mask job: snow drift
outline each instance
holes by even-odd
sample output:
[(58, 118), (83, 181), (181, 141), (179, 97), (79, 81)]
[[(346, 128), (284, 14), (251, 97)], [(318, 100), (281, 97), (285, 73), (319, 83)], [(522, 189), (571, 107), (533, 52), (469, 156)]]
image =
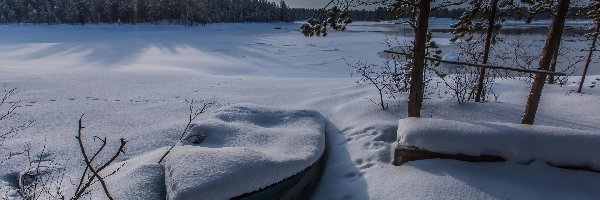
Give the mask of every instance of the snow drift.
[[(165, 168), (167, 191), (167, 199), (227, 199), (264, 188), (299, 173), (317, 161), (323, 153), (325, 147), (324, 126), (324, 120), (320, 114), (316, 112), (303, 110), (280, 110), (263, 106), (245, 104), (229, 106), (218, 111), (212, 118), (195, 125), (185, 138), (167, 157), (164, 164)], [(201, 142), (197, 138), (204, 138)]]
[(446, 154), (461, 154), (473, 156), (488, 155), (495, 155), (500, 156), (508, 160), (520, 163), (530, 163), (536, 160), (559, 166), (578, 166), (600, 170), (600, 159), (597, 155), (600, 150), (600, 134), (596, 132), (548, 126), (534, 126), (517, 124), (476, 122), (471, 123), (439, 119), (408, 118), (399, 120), (398, 137), (397, 135), (398, 145), (411, 146)]

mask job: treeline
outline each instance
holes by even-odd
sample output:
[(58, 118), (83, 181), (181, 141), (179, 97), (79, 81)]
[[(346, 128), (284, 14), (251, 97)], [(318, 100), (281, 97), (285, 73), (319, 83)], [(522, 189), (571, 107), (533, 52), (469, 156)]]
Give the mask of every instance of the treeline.
[[(394, 14), (389, 12), (386, 8), (381, 7), (374, 10), (352, 10), (348, 11), (349, 16), (355, 21), (379, 21), (390, 20), (394, 19)], [(306, 20), (310, 18), (318, 17), (322, 10), (318, 9), (298, 8), (292, 8), (288, 11), (293, 20), (298, 21), (302, 21)]]
[[(284, 22), (303, 21), (319, 15), (320, 9), (290, 8), (283, 1), (276, 3), (265, 0), (0, 0), (0, 24), (20, 23), (55, 24), (121, 23), (171, 23), (191, 25), (228, 22)], [(348, 13), (354, 21), (383, 21), (396, 19), (403, 13), (395, 13), (385, 8), (378, 8), (374, 10), (352, 10)], [(459, 19), (465, 8), (450, 9), (445, 8), (432, 10), (430, 17)], [(577, 14), (585, 10), (581, 8), (572, 8), (571, 18), (577, 18)], [(550, 15), (539, 14), (536, 18), (550, 18)]]
[[(387, 8), (379, 7), (373, 10), (352, 10), (348, 11), (349, 16), (351, 17), (353, 21), (388, 21), (395, 20), (402, 17), (404, 13), (396, 13)], [(312, 17), (318, 16), (319, 9), (294, 8), (290, 10), (290, 15), (293, 19), (298, 21), (302, 20), (306, 20)], [(457, 9), (439, 8), (431, 11), (431, 17), (444, 18), (451, 18), (458, 19), (462, 14), (466, 10), (462, 9)]]
[(65, 24), (112, 23), (159, 23), (163, 22), (193, 25), (200, 24), (226, 22), (261, 22), (290, 21), (294, 18), (288, 15), (288, 8), (283, 1), (279, 5), (265, 0), (0, 0), (0, 23), (32, 23)]
[[(78, 24), (111, 23), (170, 23), (192, 25), (228, 22), (284, 22), (303, 21), (319, 15), (320, 9), (290, 8), (283, 1), (276, 3), (265, 0), (0, 0), (0, 24), (21, 23), (50, 24)], [(348, 12), (354, 21), (382, 21), (395, 19), (397, 15), (385, 8), (378, 8), (374, 10), (352, 10)], [(463, 11), (459, 9), (438, 9), (431, 12), (433, 17), (457, 18)]]

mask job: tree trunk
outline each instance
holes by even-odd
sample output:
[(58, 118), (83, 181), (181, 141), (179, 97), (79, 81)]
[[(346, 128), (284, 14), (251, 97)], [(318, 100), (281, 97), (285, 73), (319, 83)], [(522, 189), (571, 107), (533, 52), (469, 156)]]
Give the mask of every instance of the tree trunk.
[[(552, 61), (553, 54), (558, 50), (562, 36), (565, 23), (565, 18), (569, 8), (570, 0), (559, 0), (558, 2), (556, 14), (554, 17), (552, 26), (545, 45), (539, 65), (539, 70), (548, 70)], [(541, 97), (542, 92), (547, 78), (547, 74), (536, 74), (530, 91), (525, 110), (522, 120), (522, 124), (528, 124), (532, 125), (534, 123), (536, 114)]]
[(417, 5), (418, 13), (416, 24), (413, 53), (413, 60), (411, 74), (411, 83), (408, 106), (408, 117), (420, 117), (420, 113), (422, 106), (424, 90), (424, 74), (426, 51), (426, 47), (428, 26), (430, 6), (430, 0), (420, 0)]
[[(558, 54), (560, 51), (560, 43), (562, 42), (558, 42), (558, 46), (556, 47), (556, 51), (554, 51), (554, 55), (552, 55), (552, 63), (550, 66), (550, 71), (556, 72), (556, 64), (558, 61)], [(555, 80), (554, 75), (550, 75), (548, 78), (548, 83), (551, 84), (555, 84), (556, 82), (556, 78)], [(562, 36), (564, 29), (560, 29), (560, 35)]]
[[(557, 61), (560, 48), (558, 48), (558, 50), (554, 52), (553, 59), (551, 64), (550, 71), (551, 71), (555, 72), (556, 70)], [(553, 75), (549, 75), (548, 82), (550, 84), (555, 84), (556, 82), (555, 76)]]
[(593, 53), (596, 49), (597, 40), (599, 35), (600, 27), (600, 25), (596, 25), (593, 35), (593, 38), (592, 43), (589, 49), (588, 57), (587, 57), (584, 69), (579, 85), (577, 92), (577, 93), (581, 93), (582, 91), (583, 85), (585, 81), (586, 75), (590, 65), (593, 54)]
[[(482, 63), (484, 66), (488, 63), (491, 45), (493, 37), (493, 32), (495, 26), (498, 0), (493, 0), (489, 3), (492, 9), (490, 14), (488, 17), (488, 23), (485, 44), (484, 51), (484, 55)], [(475, 96), (475, 102), (481, 102), (482, 96), (484, 93), (486, 70), (485, 68), (479, 68), (478, 84)]]

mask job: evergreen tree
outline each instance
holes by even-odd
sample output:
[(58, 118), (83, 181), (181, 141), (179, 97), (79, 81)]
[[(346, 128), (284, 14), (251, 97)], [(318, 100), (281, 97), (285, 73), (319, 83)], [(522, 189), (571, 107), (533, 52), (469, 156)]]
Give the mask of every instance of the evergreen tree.
[[(554, 53), (559, 50), (560, 41), (561, 41), (564, 29), (567, 13), (569, 9), (570, 0), (558, 0), (557, 4), (554, 0), (543, 0), (539, 1), (527, 0), (522, 0), (527, 3), (532, 4), (533, 12), (534, 14), (544, 9), (550, 8), (553, 12), (554, 17), (552, 26), (551, 27), (543, 50), (538, 69), (543, 70), (549, 70), (553, 57)], [(527, 124), (532, 125), (534, 122), (543, 89), (547, 78), (547, 74), (536, 74), (529, 94), (524, 114), (522, 118), (522, 124)], [(531, 21), (532, 17), (529, 17), (528, 21)]]
[[(483, 56), (481, 64), (486, 65), (489, 61), (491, 46), (496, 43), (498, 33), (501, 28), (500, 22), (505, 21), (506, 19), (513, 11), (518, 13), (518, 9), (514, 4), (514, 0), (471, 0), (467, 3), (471, 6), (465, 11), (456, 24), (452, 25), (454, 37), (451, 40), (456, 41), (459, 37), (469, 42), (471, 42), (473, 38), (473, 34), (481, 32), (485, 34), (483, 54)], [(486, 74), (486, 68), (480, 68), (479, 73), (475, 94), (475, 101), (480, 102), (485, 99), (484, 90), (485, 86), (484, 82)]]
[(279, 21), (286, 22), (290, 22), (290, 20), (288, 12), (288, 7), (285, 2), (285, 1), (282, 0), (280, 3), (280, 8)]
[(591, 27), (590, 31), (587, 35), (592, 41), (589, 47), (588, 51), (588, 55), (585, 64), (584, 70), (578, 87), (577, 94), (582, 92), (583, 85), (585, 81), (588, 69), (591, 62), (594, 51), (596, 51), (597, 41), (600, 34), (600, 0), (592, 0), (590, 3), (590, 9), (587, 13), (588, 17), (593, 21), (593, 27)]

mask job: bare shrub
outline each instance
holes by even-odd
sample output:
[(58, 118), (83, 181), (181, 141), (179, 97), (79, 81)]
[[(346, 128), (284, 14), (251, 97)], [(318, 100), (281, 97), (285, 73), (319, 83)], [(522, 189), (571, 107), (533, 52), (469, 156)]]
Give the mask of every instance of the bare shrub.
[[(498, 49), (497, 58), (499, 61), (513, 65), (517, 68), (528, 69), (537, 69), (537, 65), (539, 64), (540, 52), (535, 50), (543, 48), (543, 41), (539, 40), (514, 40), (512, 41), (505, 41), (501, 42)], [(576, 71), (576, 66), (586, 60), (583, 55), (572, 55), (568, 52), (574, 52), (579, 50), (568, 45), (568, 41), (564, 41), (565, 44), (561, 45), (558, 52), (555, 64), (561, 67), (561, 72), (565, 72), (567, 76), (551, 77), (561, 86), (566, 85), (569, 79)], [(531, 84), (535, 74), (513, 73), (509, 76)]]
[(23, 153), (27, 159), (27, 166), (26, 170), (18, 174), (18, 176), (14, 177), (17, 184), (17, 188), (16, 191), (20, 198), (28, 200), (45, 199), (51, 198), (58, 199), (64, 199), (63, 191), (60, 187), (64, 180), (64, 169), (56, 164), (55, 160), (47, 150), (46, 145), (43, 145), (42, 150), (38, 153), (31, 153), (31, 143), (28, 143)]
[(8, 149), (2, 148), (7, 139), (11, 138), (15, 136), (21, 131), (25, 130), (33, 125), (34, 120), (25, 120), (25, 122), (18, 122), (21, 120), (13, 120), (15, 117), (21, 115), (17, 112), (20, 107), (20, 100), (12, 100), (17, 93), (17, 88), (8, 89), (6, 86), (3, 89), (3, 94), (0, 98), (0, 148), (1, 152), (5, 153), (0, 160), (0, 164), (7, 161), (14, 156), (19, 155), (23, 153), (23, 151), (16, 151), (12, 149)]
[(380, 65), (370, 64), (365, 62), (359, 61), (354, 62), (356, 63), (351, 63), (345, 59), (347, 65), (354, 68), (356, 73), (360, 76), (360, 79), (355, 83), (360, 84), (364, 84), (371, 85), (377, 89), (378, 93), (378, 100), (369, 99), (369, 101), (378, 106), (383, 110), (387, 109), (388, 105), (386, 102), (386, 98), (393, 97), (396, 92), (395, 86), (398, 86), (395, 82), (396, 76), (397, 76), (394, 72), (395, 70), (391, 68), (389, 64)]
[(108, 167), (124, 152), (127, 141), (121, 138), (119, 147), (110, 157), (107, 161), (97, 162), (97, 157), (103, 153), (107, 144), (107, 138), (101, 138), (94, 135), (93, 140), (99, 142), (100, 146), (90, 154), (90, 147), (84, 144), (83, 135), (83, 114), (78, 122), (78, 132), (76, 138), (78, 142), (80, 151), (85, 165), (82, 173), (79, 179), (75, 182), (71, 181), (71, 184), (76, 188), (71, 196), (67, 195), (63, 184), (66, 178), (65, 173), (65, 168), (60, 166), (47, 150), (45, 144), (40, 153), (31, 153), (31, 143), (28, 143), (24, 152), (27, 159), (27, 169), (17, 175), (15, 182), (17, 182), (16, 191), (20, 198), (29, 200), (44, 199), (69, 199), (73, 200), (80, 199), (94, 191), (94, 185), (99, 183), (108, 199), (113, 199), (108, 189), (105, 179), (117, 173), (125, 163), (110, 172), (105, 172)]
[[(30, 145), (26, 145), (25, 150), (17, 150), (10, 148), (6, 148), (4, 145), (7, 140), (16, 136), (20, 132), (32, 126), (35, 120), (19, 118), (17, 117), (23, 115), (17, 111), (20, 107), (20, 100), (13, 100), (17, 94), (17, 88), (12, 88), (10, 89), (4, 86), (0, 98), (0, 164), (7, 162), (16, 156), (27, 154), (29, 155)], [(4, 185), (0, 184), (0, 192), (4, 189)]]
[[(444, 73), (437, 73), (440, 78), (442, 83), (446, 86), (446, 90), (443, 91), (444, 95), (448, 95), (456, 99), (458, 103), (462, 103), (471, 101), (475, 99), (476, 90), (478, 89), (478, 80), (480, 76), (480, 71), (477, 67), (454, 64), (450, 64), (447, 68), (448, 72)], [(456, 43), (459, 48), (458, 55), (460, 59), (460, 62), (473, 63), (480, 63), (483, 39), (482, 37), (478, 39), (473, 39), (468, 42), (458, 42)], [(480, 100), (484, 102), (489, 100), (492, 95), (496, 100), (497, 98), (493, 90), (494, 80), (499, 77), (503, 77), (502, 72), (495, 70), (486, 70), (484, 78), (483, 87)], [(488, 63), (493, 63), (493, 60), (489, 60)], [(495, 46), (490, 49), (493, 51)]]
[[(113, 171), (105, 175), (102, 175), (102, 172), (119, 157), (120, 154), (124, 152), (127, 141), (121, 137), (120, 144), (118, 148), (115, 153), (113, 153), (109, 160), (102, 163), (96, 165), (93, 161), (96, 161), (97, 156), (102, 153), (107, 144), (107, 139), (94, 136), (94, 140), (100, 141), (100, 147), (92, 154), (88, 154), (88, 151), (82, 139), (84, 126), (83, 125), (83, 114), (78, 122), (78, 132), (76, 138), (78, 142), (82, 157), (86, 166), (77, 185), (77, 187), (73, 196), (71, 199), (78, 199), (87, 194), (91, 193), (91, 186), (99, 182), (101, 185), (107, 198), (111, 200), (113, 199), (104, 180), (108, 177), (114, 174), (121, 169), (120, 167)], [(122, 167), (125, 163), (120, 166)]]

